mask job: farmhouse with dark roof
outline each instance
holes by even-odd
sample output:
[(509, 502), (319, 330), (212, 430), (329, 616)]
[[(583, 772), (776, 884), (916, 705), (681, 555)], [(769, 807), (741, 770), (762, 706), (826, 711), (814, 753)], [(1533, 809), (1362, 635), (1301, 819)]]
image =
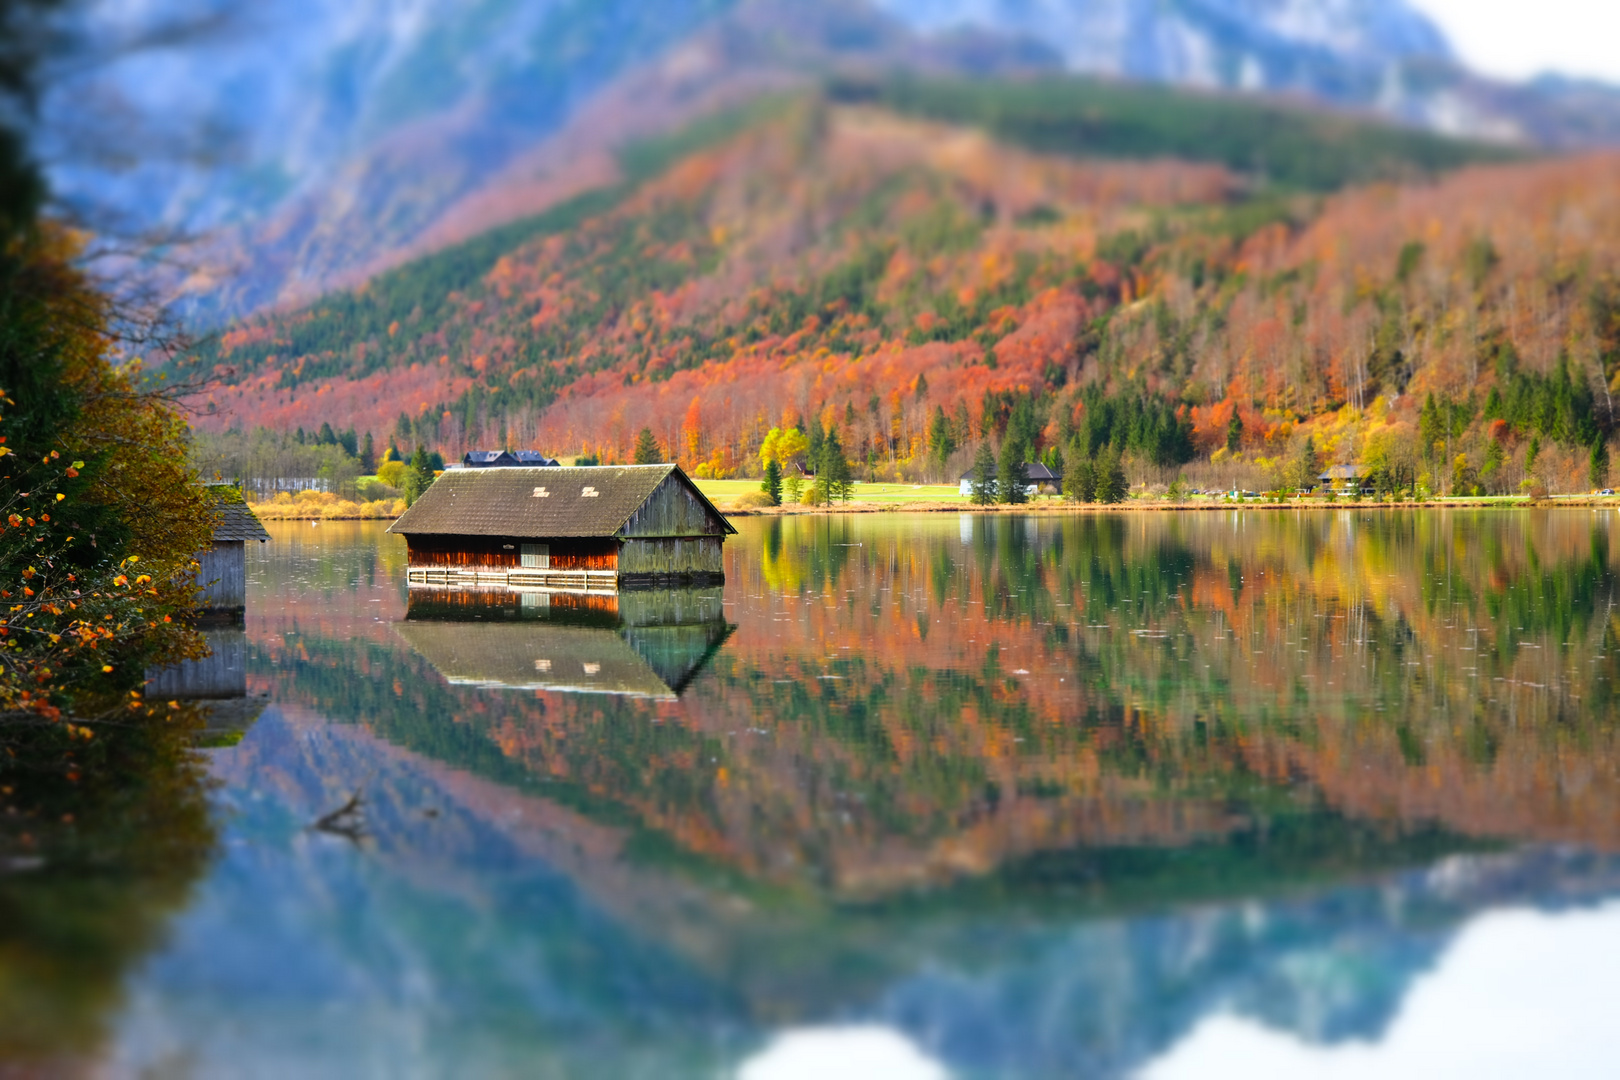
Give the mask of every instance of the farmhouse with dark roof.
[(723, 581), (722, 543), (735, 530), (677, 465), (477, 468), (445, 471), (388, 530), (407, 539), (409, 583), (415, 586), (443, 586), (609, 590), (636, 583), (707, 584)]

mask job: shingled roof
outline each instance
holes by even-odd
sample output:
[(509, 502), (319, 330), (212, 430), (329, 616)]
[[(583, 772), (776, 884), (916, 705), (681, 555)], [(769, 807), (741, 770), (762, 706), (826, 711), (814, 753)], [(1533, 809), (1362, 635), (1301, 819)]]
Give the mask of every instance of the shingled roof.
[(675, 464), (621, 466), (463, 469), (445, 471), (387, 531), (394, 534), (520, 537), (609, 537), (617, 534), (636, 510), (673, 474), (718, 518), (727, 533), (736, 531)]
[(246, 505), (240, 489), (233, 484), (208, 484), (207, 489), (221, 513), (221, 518), (214, 531), (213, 538), (215, 542), (246, 541), (266, 542), (271, 538), (258, 519)]

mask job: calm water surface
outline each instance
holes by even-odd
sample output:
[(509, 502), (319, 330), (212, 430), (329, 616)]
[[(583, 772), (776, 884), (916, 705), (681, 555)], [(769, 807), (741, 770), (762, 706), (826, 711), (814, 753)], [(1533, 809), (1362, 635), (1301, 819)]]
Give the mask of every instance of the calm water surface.
[(402, 544), (373, 525), (280, 526), (253, 558), (244, 656), (256, 717), (238, 744), (208, 751), (220, 844), (148, 953), (129, 961), (105, 1025), (114, 1072), (208, 1076), (951, 1077), (1414, 1075), (1611, 1075), (1620, 1064), (1620, 1028), (1608, 1014), (1620, 990), (1620, 650), (1612, 513), (1576, 512), (1342, 512), (1059, 517), (875, 516), (738, 521), (722, 592), (632, 598), (623, 605), (409, 603)]

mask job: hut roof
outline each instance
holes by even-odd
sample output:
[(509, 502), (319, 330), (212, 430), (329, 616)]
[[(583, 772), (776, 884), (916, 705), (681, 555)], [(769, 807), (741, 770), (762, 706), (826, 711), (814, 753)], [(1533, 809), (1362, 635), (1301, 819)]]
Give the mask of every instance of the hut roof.
[[(1029, 482), (1033, 483), (1061, 481), (1061, 475), (1055, 472), (1042, 463), (1036, 462), (1032, 463), (1026, 462), (1024, 466)], [(961, 475), (960, 480), (972, 480), (976, 478), (976, 470), (970, 469)]]
[(1318, 478), (1323, 481), (1357, 479), (1363, 475), (1365, 471), (1360, 465), (1336, 465), (1330, 467), (1321, 473)]
[(256, 540), (260, 542), (268, 541), (270, 536), (261, 523), (248, 507), (239, 488), (233, 484), (208, 484), (207, 489), (221, 513), (221, 518), (214, 530), (213, 538), (215, 542), (243, 541)]
[(556, 467), (559, 463), (538, 451), (518, 450), (516, 451), (469, 451), (464, 455), (463, 464), (467, 468), (537, 466)]
[(736, 531), (676, 464), (635, 466), (551, 467), (518, 467), (454, 470), (443, 473), (387, 531), (395, 534), (521, 537), (607, 537), (616, 535), (631, 517), (666, 480), (673, 478), (688, 488), (714, 515), (728, 534)]

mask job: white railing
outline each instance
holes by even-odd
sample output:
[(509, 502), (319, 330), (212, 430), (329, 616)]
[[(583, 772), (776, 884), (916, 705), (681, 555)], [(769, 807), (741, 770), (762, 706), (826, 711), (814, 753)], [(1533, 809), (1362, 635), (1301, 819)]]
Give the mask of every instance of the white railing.
[(421, 566), (407, 568), (407, 581), (410, 586), (464, 588), (504, 588), (514, 590), (529, 588), (543, 588), (567, 591), (600, 592), (616, 592), (618, 588), (618, 572), (611, 570), (571, 570), (535, 568)]

